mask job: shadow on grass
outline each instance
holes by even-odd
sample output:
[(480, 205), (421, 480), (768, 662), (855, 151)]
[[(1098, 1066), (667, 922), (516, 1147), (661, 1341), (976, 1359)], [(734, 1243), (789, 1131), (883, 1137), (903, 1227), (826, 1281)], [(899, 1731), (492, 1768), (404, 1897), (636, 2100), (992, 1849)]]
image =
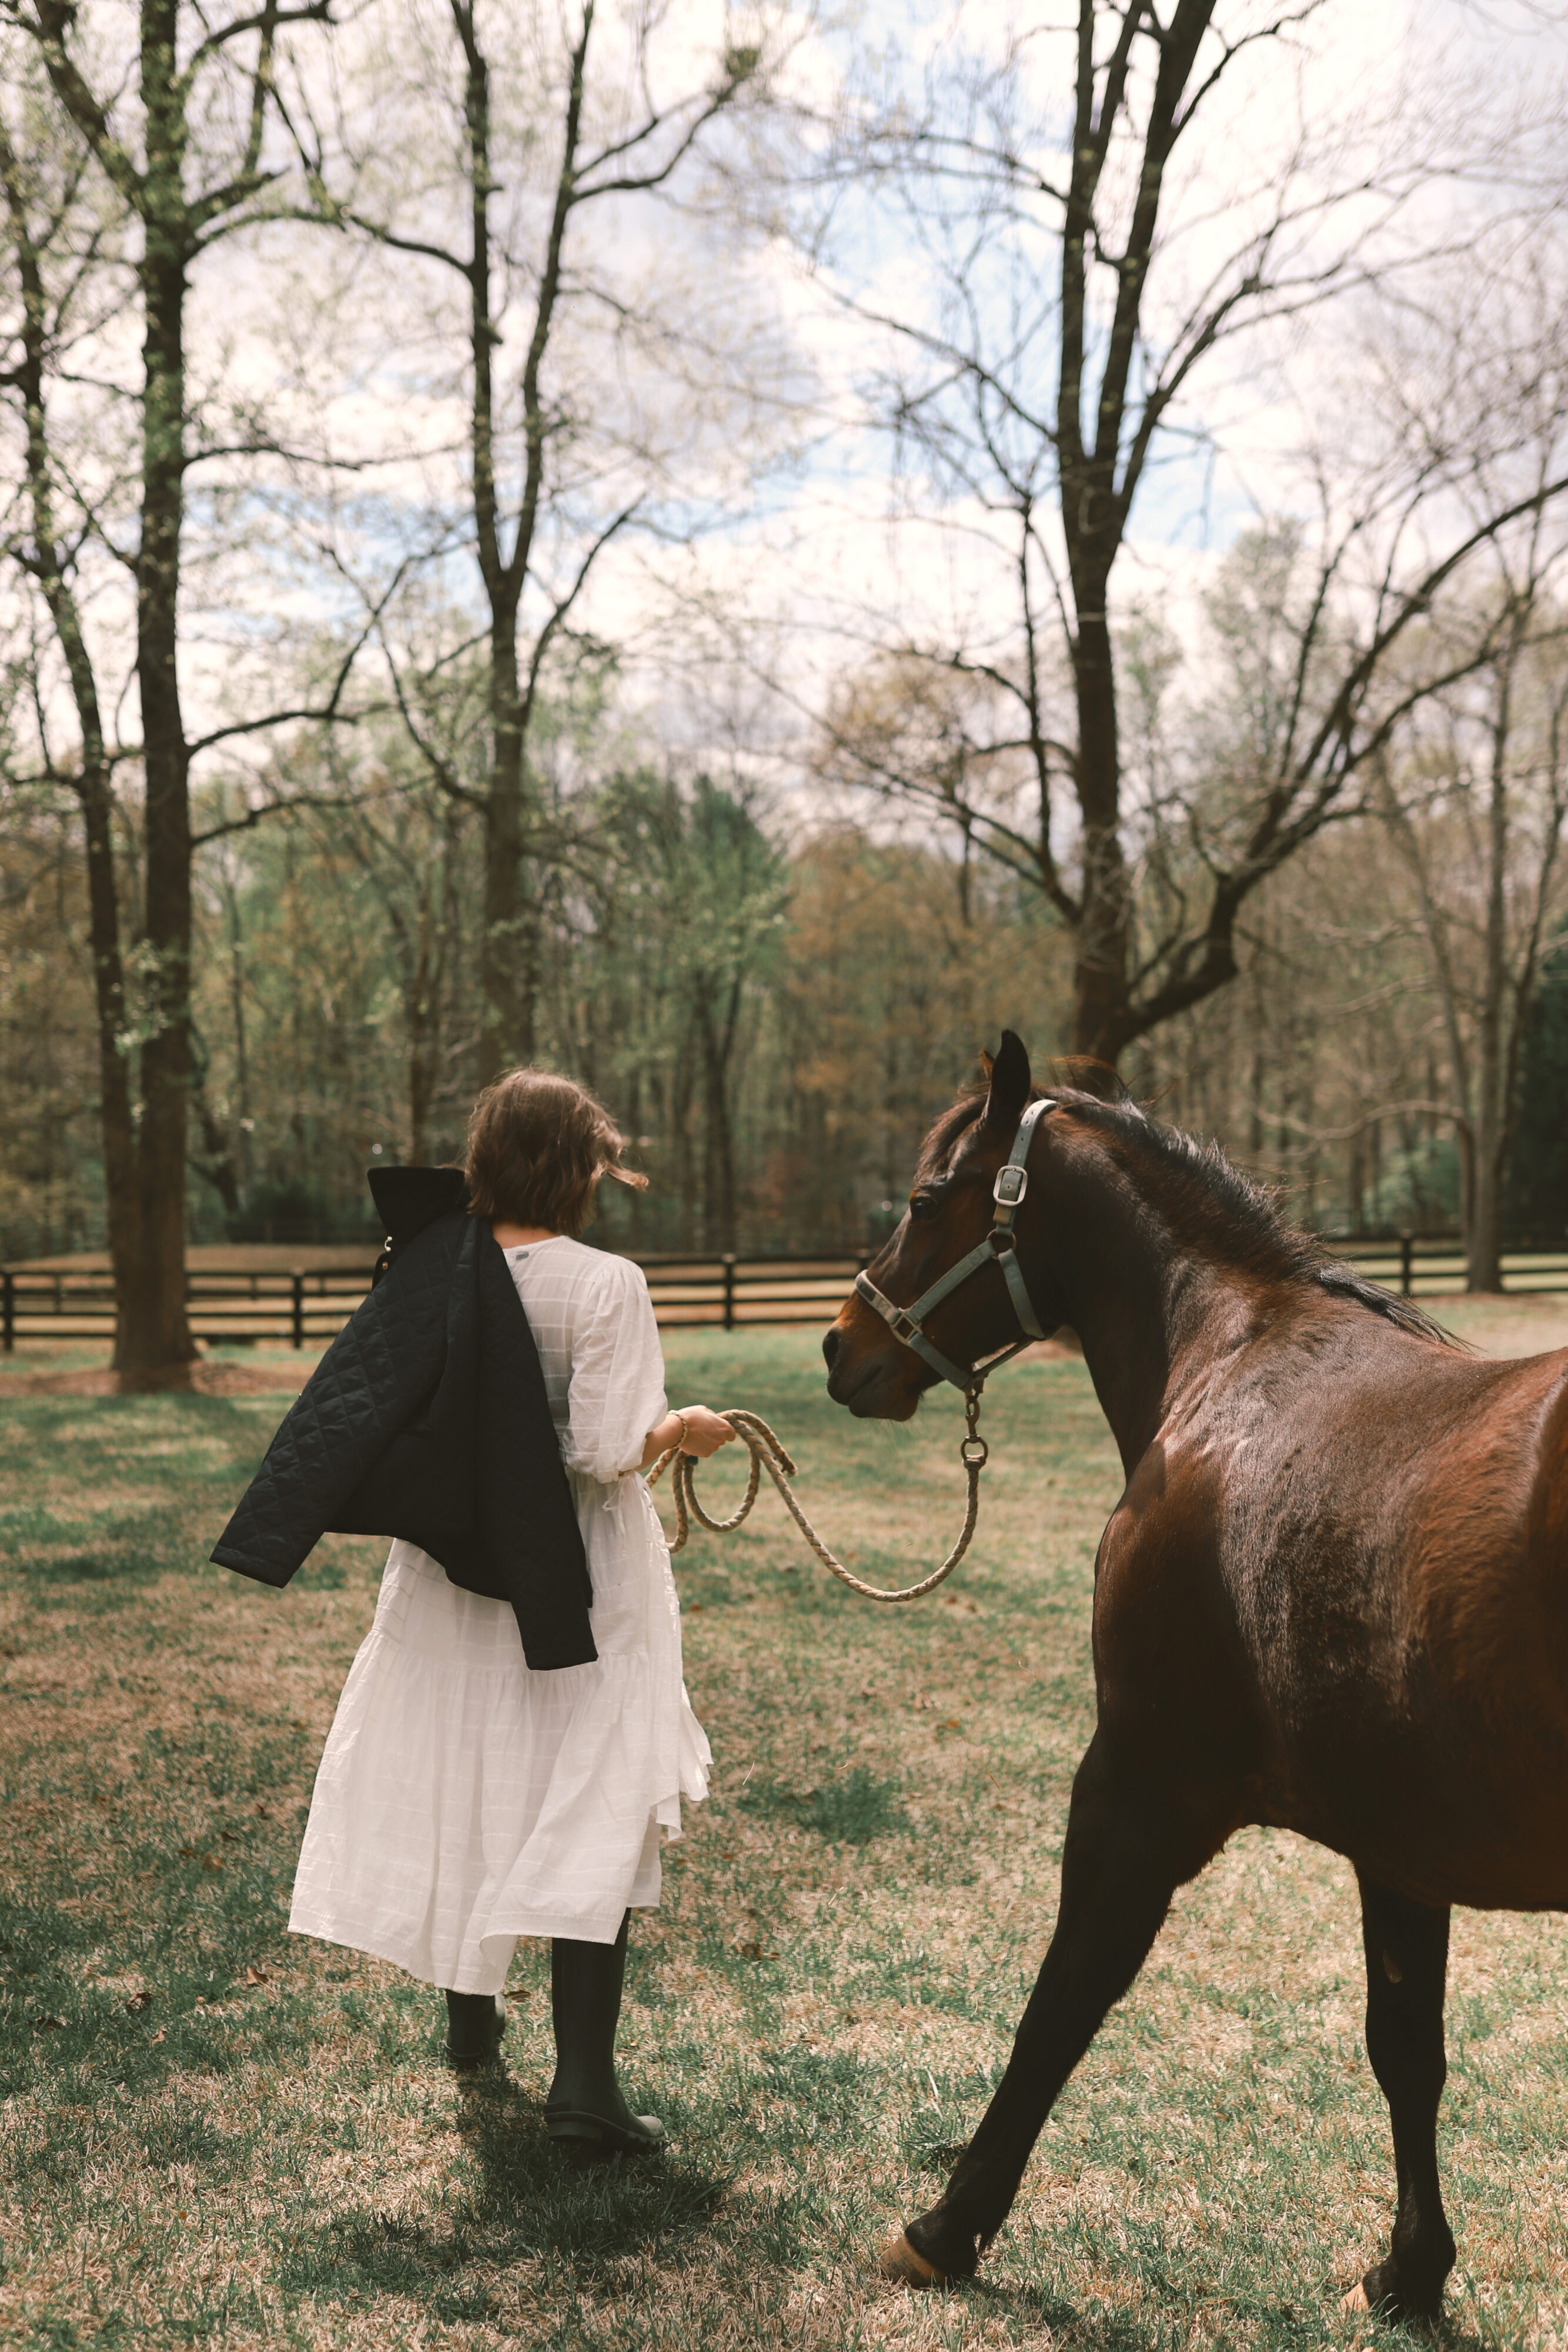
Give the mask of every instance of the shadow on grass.
[(634, 2251), (659, 2252), (681, 2236), (706, 2226), (734, 2176), (705, 2172), (672, 2151), (652, 2158), (581, 2160), (547, 2139), (538, 2105), (503, 2075), (475, 2084), (462, 2101), (458, 2127), (475, 2161), (477, 2177), (470, 2208), (475, 2225), (503, 2236), (511, 2255), (555, 2252), (586, 2274)]
[(707, 2173), (672, 2154), (648, 2159), (577, 2160), (548, 2141), (536, 2104), (499, 2074), (465, 2086), (456, 2124), (473, 2162), (467, 2179), (454, 2183), (443, 2215), (411, 2219), (363, 2209), (340, 2213), (319, 2229), (290, 2240), (278, 2269), (280, 2285), (346, 2300), (389, 2292), (429, 2299), (437, 2316), (451, 2319), (485, 2317), (491, 2304), (482, 2282), (459, 2277), (467, 2271), (556, 2258), (588, 2281), (638, 2252), (657, 2256), (706, 2227), (730, 2186), (730, 2176)]
[[(85, 1538), (80, 1523), (60, 1519), (46, 1508), (35, 1507), (6, 1513), (0, 1527), (0, 1555), (26, 1577), (32, 1600), (47, 1603), (53, 1589), (111, 1584), (132, 1589), (143, 1586), (164, 1570), (169, 1548), (166, 1515), (156, 1511), (97, 1514)], [(79, 1602), (80, 1592), (72, 1591), (69, 1598)]]
[[(1037, 2328), (1074, 2352), (1173, 2352), (1197, 2340), (1222, 2345), (1242, 2329), (1270, 2352), (1318, 2352), (1338, 2344), (1382, 2352), (1425, 2347), (1427, 2352), (1523, 2352), (1538, 2340), (1528, 2319), (1514, 2312), (1486, 2316), (1478, 2332), (1472, 2313), (1445, 2312), (1435, 2325), (1341, 2312), (1343, 2282), (1307, 2276), (1285, 2264), (1276, 2294), (1259, 2294), (1239, 2275), (1208, 2277), (1171, 2252), (1157, 2222), (1134, 2231), (1134, 2245), (1122, 2248), (1119, 2267), (1139, 2284), (1140, 2301), (1131, 2308), (1075, 2302), (1043, 2278), (1018, 2280), (982, 2273), (956, 2291), (977, 2315), (993, 2315), (1030, 2342)], [(1030, 2231), (1019, 2251), (1048, 2271), (1051, 2258), (1039, 2232)]]
[(745, 1810), (798, 1824), (836, 1843), (862, 1845), (880, 1836), (908, 1832), (911, 1824), (900, 1801), (902, 1786), (897, 1780), (881, 1778), (859, 1763), (845, 1775), (825, 1780), (807, 1792), (793, 1792), (767, 1776), (751, 1781), (739, 1800)]
[(1434, 2329), (1367, 2320), (1347, 2323), (1337, 2309), (1337, 2291), (1313, 2300), (1195, 2293), (1174, 2280), (1145, 2282), (1150, 2293), (1140, 2308), (1121, 2309), (1081, 2304), (1047, 2287), (988, 2281), (983, 2274), (956, 2292), (977, 2318), (994, 2317), (1032, 2343), (1036, 2333), (1075, 2352), (1186, 2352), (1195, 2340), (1224, 2345), (1228, 2327), (1249, 2326), (1270, 2352), (1319, 2352), (1342, 2341), (1372, 2352), (1374, 2347), (1427, 2347), (1427, 2352), (1521, 2352), (1522, 2339), (1511, 2335), (1480, 2336), (1444, 2320)]

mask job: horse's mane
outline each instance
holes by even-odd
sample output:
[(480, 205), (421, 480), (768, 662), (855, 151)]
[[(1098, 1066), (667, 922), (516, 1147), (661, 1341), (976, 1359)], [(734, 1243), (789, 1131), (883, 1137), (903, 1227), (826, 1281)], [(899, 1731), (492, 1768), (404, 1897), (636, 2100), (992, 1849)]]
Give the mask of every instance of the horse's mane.
[[(1361, 1305), (1402, 1329), (1456, 1349), (1464, 1345), (1411, 1301), (1383, 1288), (1326, 1254), (1319, 1238), (1285, 1224), (1274, 1195), (1234, 1167), (1217, 1142), (1205, 1143), (1151, 1117), (1105, 1066), (1074, 1058), (1050, 1066), (1055, 1084), (1031, 1087), (1030, 1099), (1050, 1093), (1075, 1118), (1104, 1135), (1121, 1155), (1156, 1176), (1155, 1203), (1177, 1227), (1207, 1240), (1227, 1263), (1260, 1278), (1311, 1285)], [(962, 1131), (984, 1111), (987, 1096), (966, 1092), (931, 1129), (921, 1152), (922, 1171), (941, 1165)]]

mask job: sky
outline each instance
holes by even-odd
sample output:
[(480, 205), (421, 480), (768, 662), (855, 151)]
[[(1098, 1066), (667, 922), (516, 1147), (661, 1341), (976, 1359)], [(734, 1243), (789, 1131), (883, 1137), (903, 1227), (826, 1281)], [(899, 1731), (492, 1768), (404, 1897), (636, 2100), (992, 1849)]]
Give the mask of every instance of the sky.
[[(929, 255), (962, 247), (963, 231), (925, 240), (886, 187), (841, 201), (825, 257), (813, 268), (780, 244), (753, 260), (817, 380), (816, 428), (803, 462), (767, 488), (755, 508), (680, 553), (633, 552), (601, 583), (611, 627), (632, 633), (664, 585), (688, 608), (706, 603), (747, 620), (789, 711), (801, 718), (877, 638), (1002, 649), (1015, 637), (1014, 541), (984, 499), (897, 464), (893, 439), (876, 425), (877, 394), (908, 367), (908, 342), (875, 324), (875, 315), (931, 326), (939, 316)], [(1176, 236), (1151, 281), (1148, 314), (1157, 325), (1237, 249), (1238, 223), (1257, 223), (1292, 164), (1305, 218), (1296, 252), (1309, 265), (1360, 250), (1393, 266), (1437, 239), (1459, 252), (1522, 193), (1479, 173), (1425, 179), (1417, 165), (1469, 155), (1521, 108), (1540, 119), (1523, 152), (1554, 171), (1555, 116), (1565, 54), (1563, 11), (1478, 7), (1447, 0), (1370, 9), (1328, 1), (1289, 47), (1260, 47), (1209, 103), (1169, 210)], [(1113, 593), (1155, 604), (1181, 636), (1196, 639), (1201, 593), (1238, 532), (1262, 516), (1302, 509), (1302, 452), (1351, 440), (1345, 383), (1353, 341), (1376, 332), (1383, 295), (1365, 296), (1244, 337), (1203, 368), (1141, 487)], [(891, 74), (916, 108), (929, 75), (953, 70), (956, 25), (966, 47), (1005, 47), (1023, 20), (1018, 9), (967, 0), (962, 11), (873, 12), (861, 37), (870, 46), (883, 26), (898, 52)], [(1013, 317), (1055, 265), (1054, 209), (1044, 205), (1007, 247), (1008, 268), (975, 263), (964, 281), (988, 354), (1007, 351)], [(1019, 101), (1047, 126), (1063, 121), (1062, 79), (1071, 60), (1060, 42), (1025, 48)], [(1040, 408), (1054, 398), (1053, 352), (1047, 319), (1015, 378)], [(1359, 179), (1382, 189), (1313, 213), (1312, 199)]]
[[(894, 182), (851, 181), (831, 206), (758, 168), (739, 132), (718, 142), (729, 187), (689, 174), (662, 196), (611, 200), (573, 232), (566, 260), (576, 296), (552, 388), (595, 420), (572, 446), (578, 478), (557, 548), (557, 582), (570, 577), (583, 532), (639, 493), (640, 512), (596, 565), (572, 620), (623, 648), (627, 702), (674, 745), (720, 756), (728, 746), (783, 776), (798, 766), (811, 711), (880, 642), (965, 643), (1006, 652), (1015, 609), (1013, 548), (982, 496), (904, 463), (878, 415), (913, 347), (881, 320), (942, 327), (941, 272), (966, 232), (901, 203)], [(286, 419), (286, 444), (329, 449), (353, 471), (274, 466), (264, 495), (224, 499), (225, 463), (194, 470), (186, 676), (193, 733), (257, 703), (300, 640), (352, 618), (409, 551), (461, 537), (465, 282), (441, 267), (312, 230), (275, 230), (222, 247), (195, 268), (192, 311), (193, 373), (218, 438), (248, 409)], [(1176, 236), (1151, 284), (1150, 317), (1159, 323), (1234, 250), (1238, 219), (1258, 220), (1304, 132), (1303, 190), (1410, 164), (1419, 146), (1471, 152), (1514, 107), (1558, 115), (1568, 11), (1523, 0), (1405, 0), (1394, 6), (1322, 0), (1292, 42), (1252, 51), (1207, 102), (1167, 201)], [(1301, 500), (1302, 446), (1344, 429), (1348, 331), (1364, 331), (1374, 301), (1246, 339), (1207, 364), (1138, 497), (1114, 593), (1155, 600), (1178, 632), (1194, 633), (1202, 587), (1240, 528)], [(346, 16), (330, 74), (301, 35), (299, 89), (329, 137), (331, 170), (365, 214), (432, 241), (465, 235), (447, 174), (455, 122), (444, 11), (431, 0), (388, 0)], [(1006, 0), (875, 0), (841, 19), (784, 12), (785, 90), (809, 114), (896, 94), (917, 111), (931, 90), (1019, 46), (1015, 126), (1047, 159), (1064, 117), (1069, 56), (1061, 40), (1019, 40), (1039, 17)], [(538, 249), (559, 61), (521, 11), (497, 10), (499, 148), (494, 215)], [(1003, 352), (1056, 266), (1043, 203), (1007, 239), (980, 241), (951, 278), (988, 353)], [(1301, 251), (1321, 261), (1349, 229), (1373, 232), (1383, 253), (1440, 232), (1460, 247), (1502, 199), (1475, 174), (1396, 211), (1369, 195), (1304, 234)], [(717, 40), (747, 25), (718, 0), (676, 0), (649, 58), (660, 96), (701, 85)], [(1050, 334), (1041, 330), (1007, 361), (1016, 390), (1044, 409), (1055, 395)], [(105, 564), (93, 624), (123, 668), (130, 646), (127, 583)], [(515, 387), (530, 315), (526, 271), (500, 315), (499, 382)], [(762, 163), (821, 163), (824, 135), (772, 131), (758, 134)], [(636, 96), (639, 60), (607, 7), (609, 89)], [(462, 553), (423, 572), (432, 608), (469, 601)], [(118, 373), (135, 346), (124, 320), (103, 339)], [(669, 320), (696, 341), (698, 363), (658, 331)], [(1258, 0), (1233, 0), (1222, 22), (1254, 22)], [(590, 130), (613, 131), (609, 97)], [(810, 258), (804, 232), (829, 221)]]

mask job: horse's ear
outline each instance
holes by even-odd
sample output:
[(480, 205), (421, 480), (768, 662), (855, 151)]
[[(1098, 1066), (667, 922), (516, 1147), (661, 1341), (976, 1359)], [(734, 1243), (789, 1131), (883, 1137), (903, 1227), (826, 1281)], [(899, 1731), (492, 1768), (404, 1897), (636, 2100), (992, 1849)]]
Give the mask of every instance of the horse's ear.
[(1019, 1037), (1009, 1030), (1004, 1030), (997, 1056), (981, 1054), (989, 1088), (985, 1116), (986, 1125), (1009, 1130), (1015, 1129), (1031, 1092), (1031, 1073), (1028, 1053)]

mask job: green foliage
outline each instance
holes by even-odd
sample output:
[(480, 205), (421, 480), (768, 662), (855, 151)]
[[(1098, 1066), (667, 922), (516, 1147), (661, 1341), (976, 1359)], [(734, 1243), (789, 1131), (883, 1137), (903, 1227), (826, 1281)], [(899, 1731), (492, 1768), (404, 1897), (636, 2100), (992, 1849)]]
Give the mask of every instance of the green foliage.
[(1405, 1230), (1454, 1229), (1459, 1224), (1461, 1181), (1458, 1147), (1450, 1137), (1431, 1137), (1390, 1154), (1371, 1201), (1372, 1222), (1378, 1226)]
[(373, 1213), (368, 1202), (357, 1214), (321, 1188), (297, 1177), (256, 1185), (248, 1192), (239, 1213), (227, 1220), (227, 1238), (238, 1242), (304, 1241), (321, 1242), (364, 1240), (373, 1228)]
[[(595, 1238), (632, 1251), (855, 1245), (882, 1226), (924, 1126), (1006, 1021), (1050, 1046), (1065, 970), (1062, 938), (1011, 883), (961, 874), (936, 850), (877, 842), (848, 828), (787, 852), (759, 792), (748, 782), (620, 765), (594, 782), (593, 761), (615, 748), (604, 712), (579, 681), (540, 717), (541, 744), (591, 772), (551, 798), (549, 825), (560, 856), (538, 863), (538, 1059), (574, 1073), (601, 1094), (653, 1181), (642, 1196), (606, 1186)], [(237, 1219), (205, 1194), (213, 1237), (358, 1238), (369, 1230), (363, 1171), (375, 1159), (455, 1157), (477, 1079), (479, 842), (473, 818), (428, 783), (389, 732), (329, 827), (303, 812), (211, 854), (200, 993), (206, 1103), (241, 1195)], [(449, 751), (461, 754), (468, 704), (453, 678)], [(297, 783), (313, 772), (301, 746)]]
[[(70, 837), (64, 810), (16, 788), (0, 763), (0, 1076), (6, 1112), (0, 1123), (0, 1257), (63, 1252), (92, 1245), (101, 1234), (103, 1188), (93, 1003), (87, 960), (73, 951), (85, 929), (85, 890), (78, 863), (65, 854)], [(0, 699), (0, 760), (4, 753), (4, 702)]]
[(612, 779), (596, 802), (602, 862), (591, 917), (557, 968), (568, 989), (557, 994), (555, 1024), (567, 1066), (604, 1094), (638, 1140), (653, 1183), (651, 1196), (608, 1197), (601, 1204), (604, 1236), (633, 1248), (735, 1247), (739, 1224), (739, 1100), (780, 957), (788, 893), (787, 861), (761, 824), (757, 793), (743, 783), (725, 787), (700, 774), (688, 791), (643, 771)]

